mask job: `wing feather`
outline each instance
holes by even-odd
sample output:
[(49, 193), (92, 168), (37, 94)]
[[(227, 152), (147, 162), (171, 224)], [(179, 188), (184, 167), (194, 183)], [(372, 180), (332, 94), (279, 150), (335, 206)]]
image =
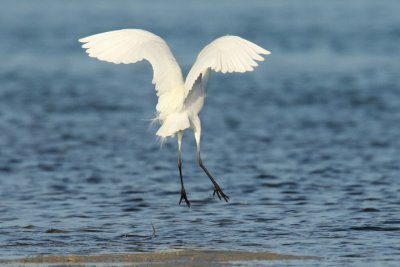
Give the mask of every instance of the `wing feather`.
[(158, 118), (162, 120), (168, 115), (180, 109), (183, 105), (184, 85), (181, 70), (173, 55), (165, 41), (158, 36), (150, 32), (138, 29), (125, 29), (101, 33), (93, 35), (78, 40), (83, 43), (82, 47), (85, 49), (89, 56), (100, 60), (118, 64), (124, 64), (135, 63), (144, 59), (151, 63), (153, 70), (153, 77), (152, 81), (155, 86), (157, 92), (157, 96), (159, 97), (157, 106)]
[(186, 78), (185, 85), (185, 92), (184, 96), (186, 97), (192, 89), (197, 79), (206, 76), (210, 69), (218, 72), (227, 73), (252, 71), (258, 65), (257, 61), (263, 61), (264, 59), (261, 55), (268, 55), (270, 52), (251, 42), (237, 36), (224, 36), (215, 40), (206, 46), (199, 54), (195, 62)]

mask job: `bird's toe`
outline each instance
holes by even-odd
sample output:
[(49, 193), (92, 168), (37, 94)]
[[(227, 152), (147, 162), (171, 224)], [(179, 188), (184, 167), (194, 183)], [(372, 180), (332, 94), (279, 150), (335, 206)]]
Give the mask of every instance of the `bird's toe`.
[(216, 187), (214, 189), (213, 196), (215, 196), (215, 193), (217, 195), (220, 200), (222, 200), (222, 198), (227, 202), (228, 202), (230, 198), (220, 189), (222, 188)]
[(187, 195), (184, 189), (183, 191), (182, 189), (181, 193), (181, 197), (179, 203), (180, 206), (183, 199), (184, 200), (187, 206), (190, 208), (190, 202), (187, 197)]

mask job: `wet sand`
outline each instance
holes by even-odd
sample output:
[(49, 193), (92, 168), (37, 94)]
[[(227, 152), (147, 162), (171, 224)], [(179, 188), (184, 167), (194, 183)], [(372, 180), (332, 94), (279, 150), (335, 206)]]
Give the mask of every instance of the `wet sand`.
[(175, 251), (155, 252), (146, 253), (124, 254), (117, 255), (109, 254), (87, 256), (80, 255), (60, 256), (53, 255), (49, 256), (39, 256), (0, 262), (0, 264), (15, 265), (21, 266), (25, 264), (29, 265), (46, 264), (81, 264), (86, 265), (86, 264), (106, 266), (111, 265), (126, 265), (132, 264), (133, 266), (156, 265), (162, 264), (164, 266), (220, 266), (234, 262), (241, 261), (258, 261), (281, 260), (302, 260), (319, 259), (318, 257), (306, 256), (297, 256), (266, 252), (253, 252), (231, 251), (222, 251), (179, 250)]

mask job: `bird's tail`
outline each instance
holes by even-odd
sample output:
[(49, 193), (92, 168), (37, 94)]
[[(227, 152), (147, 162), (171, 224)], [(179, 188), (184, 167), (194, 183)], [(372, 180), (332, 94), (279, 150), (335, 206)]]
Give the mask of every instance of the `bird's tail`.
[(157, 132), (156, 135), (160, 137), (162, 142), (163, 141), (164, 141), (166, 137), (171, 137), (175, 135), (178, 131), (186, 129), (190, 127), (190, 123), (189, 118), (186, 112), (182, 112), (180, 113), (174, 113), (170, 115), (163, 121), (161, 126)]

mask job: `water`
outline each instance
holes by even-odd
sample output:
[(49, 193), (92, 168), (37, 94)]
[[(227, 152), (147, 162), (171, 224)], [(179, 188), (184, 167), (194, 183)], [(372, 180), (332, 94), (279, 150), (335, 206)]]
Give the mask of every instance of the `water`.
[[(43, 254), (82, 254), (125, 253), (182, 248), (264, 251), (325, 257), (316, 265), (333, 266), (353, 265), (398, 266), (400, 262), (400, 160), (400, 79), (398, 73), (400, 66), (400, 3), (395, 1), (352, 1), (229, 1), (209, 2), (117, 1), (1, 1), (0, 17), (0, 259), (15, 258)], [(220, 35), (235, 34), (249, 39), (271, 51), (272, 55), (253, 73), (230, 75), (212, 74), (209, 84), (207, 101), (203, 111), (203, 160), (231, 199), (229, 205), (212, 197), (212, 184), (196, 165), (194, 140), (190, 131), (184, 135), (183, 169), (188, 195), (193, 207), (178, 206), (180, 185), (177, 167), (176, 140), (171, 140), (161, 149), (154, 136), (156, 128), (147, 126), (154, 113), (156, 98), (151, 82), (151, 67), (145, 63), (123, 66), (104, 63), (88, 58), (77, 42), (78, 37), (120, 28), (145, 28), (166, 38), (186, 74), (201, 47)], [(157, 231), (154, 239), (152, 223)]]

